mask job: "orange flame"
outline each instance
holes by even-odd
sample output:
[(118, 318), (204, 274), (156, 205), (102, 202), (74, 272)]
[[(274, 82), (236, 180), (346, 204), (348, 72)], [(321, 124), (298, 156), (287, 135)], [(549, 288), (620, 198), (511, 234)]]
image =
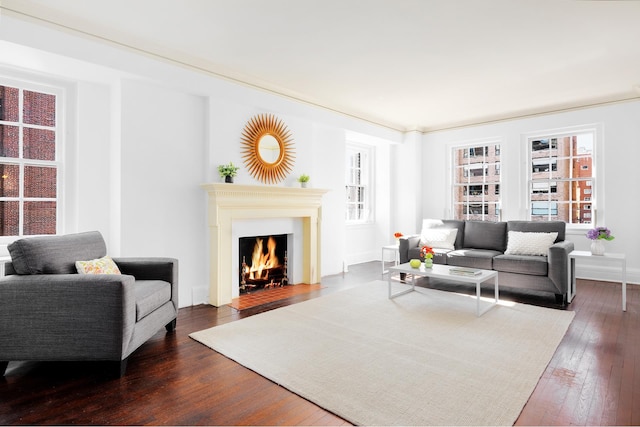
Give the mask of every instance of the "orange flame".
[(279, 266), (279, 261), (275, 252), (276, 246), (276, 242), (274, 238), (270, 236), (267, 242), (267, 252), (265, 255), (263, 248), (263, 239), (257, 237), (252, 256), (251, 267), (247, 266), (245, 272), (250, 274), (249, 278), (253, 280), (258, 279), (268, 279), (268, 270)]

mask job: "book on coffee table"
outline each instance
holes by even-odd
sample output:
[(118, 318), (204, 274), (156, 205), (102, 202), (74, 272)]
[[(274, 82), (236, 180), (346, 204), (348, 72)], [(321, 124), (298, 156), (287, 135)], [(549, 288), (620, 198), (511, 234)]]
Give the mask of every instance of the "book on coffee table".
[(453, 267), (449, 269), (449, 274), (468, 276), (474, 276), (482, 274), (482, 270), (480, 269), (471, 268), (459, 267)]

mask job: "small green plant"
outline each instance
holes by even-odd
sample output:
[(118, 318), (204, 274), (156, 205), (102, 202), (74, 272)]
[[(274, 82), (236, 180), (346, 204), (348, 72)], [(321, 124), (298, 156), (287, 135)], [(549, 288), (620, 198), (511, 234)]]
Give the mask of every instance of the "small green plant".
[(235, 166), (231, 161), (229, 164), (223, 165), (219, 165), (218, 167), (218, 171), (221, 177), (235, 177), (239, 168), (239, 167)]
[(298, 182), (303, 183), (305, 183), (309, 181), (310, 179), (309, 175), (303, 174), (298, 177)]

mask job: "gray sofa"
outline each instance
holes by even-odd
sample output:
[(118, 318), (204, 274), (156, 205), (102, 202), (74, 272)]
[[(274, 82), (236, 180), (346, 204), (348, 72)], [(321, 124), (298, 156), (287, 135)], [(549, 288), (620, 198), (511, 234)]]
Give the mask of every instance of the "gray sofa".
[[(574, 248), (573, 243), (565, 240), (566, 223), (560, 221), (546, 222), (522, 221), (492, 222), (474, 221), (442, 220), (431, 224), (431, 229), (457, 230), (452, 248), (434, 248), (434, 263), (464, 267), (494, 270), (498, 271), (500, 288), (515, 291), (523, 289), (539, 292), (554, 294), (557, 302), (563, 305), (567, 304), (568, 280), (567, 273), (568, 255)], [(533, 240), (534, 235), (521, 233), (557, 233), (557, 237), (551, 242), (546, 255), (525, 255), (508, 253), (508, 237)], [(401, 237), (399, 247), (399, 258), (401, 263), (407, 262), (411, 259), (420, 258), (421, 235)], [(510, 235), (510, 231), (517, 232)]]
[(4, 376), (9, 361), (113, 361), (119, 375), (124, 375), (128, 356), (163, 327), (170, 333), (175, 330), (178, 307), (178, 260), (171, 258), (112, 258), (122, 274), (77, 274), (75, 262), (102, 258), (107, 254), (104, 239), (98, 231), (70, 235), (36, 237), (19, 240), (8, 246), (12, 261), (5, 266), (6, 276), (0, 279), (0, 370)]

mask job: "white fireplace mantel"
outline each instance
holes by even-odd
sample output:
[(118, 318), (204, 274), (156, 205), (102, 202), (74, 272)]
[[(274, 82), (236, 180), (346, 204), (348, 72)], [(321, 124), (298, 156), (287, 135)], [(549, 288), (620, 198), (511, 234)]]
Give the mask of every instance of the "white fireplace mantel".
[(210, 269), (209, 302), (216, 307), (230, 303), (232, 298), (232, 278), (236, 269), (234, 263), (235, 256), (232, 252), (232, 224), (235, 219), (287, 218), (301, 218), (303, 232), (302, 241), (302, 279), (304, 283), (314, 284), (320, 282), (321, 234), (321, 217), (322, 195), (328, 191), (323, 189), (244, 185), (223, 183), (210, 183), (201, 185), (208, 193), (208, 217), (210, 240)]

